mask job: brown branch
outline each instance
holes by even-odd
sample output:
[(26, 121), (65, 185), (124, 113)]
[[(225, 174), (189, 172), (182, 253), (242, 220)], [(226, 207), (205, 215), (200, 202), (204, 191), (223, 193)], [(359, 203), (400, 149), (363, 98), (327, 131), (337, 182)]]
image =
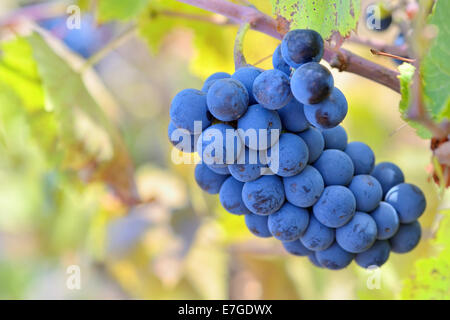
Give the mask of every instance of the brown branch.
[(415, 61), (415, 59), (412, 59), (406, 58), (392, 54), (377, 50), (377, 49), (372, 48), (370, 50), (373, 55), (378, 55), (395, 59), (405, 62), (412, 63), (416, 62)]
[[(324, 59), (329, 62), (332, 67), (337, 68), (341, 71), (345, 71), (360, 75), (390, 88), (396, 92), (400, 92), (400, 84), (397, 77), (399, 73), (395, 71), (365, 59), (345, 49), (336, 50), (326, 47), (325, 50)], [(251, 21), (251, 28), (281, 40), (283, 36), (277, 29), (277, 24), (275, 20), (252, 7), (241, 6), (224, 0), (178, 0), (178, 1), (192, 5), (214, 13), (220, 14), (225, 16), (235, 23), (240, 24)]]
[(230, 20), (223, 16), (218, 15), (216, 16), (211, 16), (195, 14), (179, 12), (175, 11), (165, 10), (159, 10), (161, 11), (156, 11), (152, 14), (158, 15), (159, 14), (169, 17), (180, 18), (182, 19), (193, 20), (209, 23), (219, 25), (227, 25), (231, 24)]
[(370, 48), (373, 48), (383, 52), (387, 52), (399, 56), (406, 57), (410, 55), (407, 44), (400, 46), (392, 45), (388, 44), (381, 40), (377, 39), (366, 38), (361, 36), (357, 36), (353, 35), (347, 41), (358, 44), (366, 46)]

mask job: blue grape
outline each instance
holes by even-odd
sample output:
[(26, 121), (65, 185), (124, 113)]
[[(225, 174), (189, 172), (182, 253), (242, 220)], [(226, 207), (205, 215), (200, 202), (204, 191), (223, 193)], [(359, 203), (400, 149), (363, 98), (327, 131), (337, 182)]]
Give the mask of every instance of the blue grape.
[(294, 241), (290, 241), (286, 242), (287, 241), (282, 242), (283, 246), (287, 252), (293, 255), (300, 256), (307, 256), (311, 254), (312, 252), (308, 249), (298, 240), (298, 239)]
[(380, 203), (382, 199), (382, 190), (381, 186), (377, 180), (373, 177), (369, 175), (356, 175), (353, 179), (348, 188), (353, 192), (356, 200), (356, 210), (366, 212), (370, 212), (376, 209)]
[(269, 168), (276, 174), (282, 177), (290, 177), (299, 174), (307, 165), (309, 157), (308, 145), (297, 135), (290, 133), (285, 133), (280, 136), (278, 143), (269, 150), (268, 151), (268, 156), (270, 157)]
[(222, 205), (228, 212), (237, 215), (241, 215), (248, 214), (251, 212), (247, 208), (243, 202), (242, 197), (242, 191), (244, 183), (238, 181), (232, 177), (228, 177), (222, 185), (220, 189), (219, 198)]
[(309, 128), (310, 125), (306, 118), (304, 114), (304, 109), (303, 105), (295, 99), (292, 99), (286, 106), (278, 110), (278, 113), (282, 122), (283, 128), (288, 131), (295, 132), (301, 132)]
[(212, 165), (207, 165), (209, 169), (210, 169), (214, 172), (218, 174), (225, 175), (230, 175), (230, 171), (228, 167), (228, 165), (224, 165), (210, 164)]
[(257, 151), (246, 148), (245, 149), (234, 164), (230, 164), (228, 167), (231, 174), (236, 180), (243, 182), (248, 182), (253, 181), (259, 178), (262, 174), (262, 170), (267, 167), (261, 160), (260, 153)]
[(208, 92), (210, 88), (217, 80), (222, 79), (230, 78), (231, 76), (230, 74), (223, 72), (217, 72), (208, 77), (205, 81), (202, 90), (204, 93), (208, 93)]
[(210, 194), (215, 194), (219, 193), (221, 187), (224, 182), (227, 178), (227, 176), (218, 174), (209, 169), (205, 164), (199, 163), (195, 169), (195, 179), (200, 188)]
[(349, 265), (352, 261), (355, 255), (351, 253), (343, 250), (336, 242), (328, 248), (322, 251), (316, 251), (315, 255), (320, 265), (328, 269), (334, 270), (338, 270), (343, 269)]
[(296, 68), (300, 67), (302, 64), (310, 62), (318, 62), (322, 59), (324, 50), (324, 43), (323, 39), (319, 33), (313, 30), (299, 29), (288, 31), (284, 37), (281, 44), (281, 51), (284, 59), (291, 67)]
[(308, 121), (313, 125), (318, 128), (323, 129), (328, 129), (333, 128), (337, 126), (343, 121), (347, 114), (348, 110), (348, 106), (347, 101), (344, 95), (340, 90), (335, 87), (329, 97), (319, 103), (312, 105), (304, 105), (304, 109), (305, 115)]
[(404, 182), (404, 174), (398, 166), (393, 163), (389, 162), (383, 162), (376, 165), (371, 174), (373, 176), (379, 181), (382, 187), (383, 191), (383, 196), (385, 196), (389, 190), (395, 186)]
[(425, 197), (423, 193), (417, 186), (410, 184), (402, 183), (394, 187), (389, 190), (385, 198), (385, 201), (393, 206), (397, 212), (399, 217), (400, 223), (405, 224), (410, 223), (418, 219), (422, 215), (425, 210), (426, 206), (426, 201)]
[(374, 220), (371, 216), (366, 213), (358, 211), (348, 223), (336, 229), (336, 240), (340, 247), (349, 252), (354, 253), (359, 253), (365, 251), (371, 247), (376, 240), (377, 236), (377, 228), (376, 224)]
[(191, 153), (196, 151), (196, 147), (197, 141), (199, 136), (197, 135), (190, 134), (190, 132), (184, 129), (178, 129), (171, 121), (168, 127), (168, 136), (171, 143), (178, 149), (183, 152), (187, 153)]
[(304, 104), (313, 105), (319, 103), (328, 97), (331, 93), (334, 87), (334, 79), (331, 73), (327, 68), (316, 62), (311, 62), (304, 64), (297, 69), (292, 76), (291, 81), (291, 89), (294, 96), (298, 101)]
[(237, 70), (232, 76), (232, 78), (240, 82), (244, 85), (248, 92), (249, 96), (249, 104), (252, 105), (257, 103), (257, 102), (253, 94), (253, 84), (255, 80), (262, 72), (262, 70), (258, 68), (249, 66), (250, 67), (243, 67)]
[(253, 94), (258, 103), (270, 110), (275, 110), (280, 109), (288, 104), (293, 97), (291, 91), (289, 77), (280, 70), (274, 69), (272, 70), (268, 70), (263, 72), (255, 79), (253, 87)]
[(419, 221), (415, 221), (408, 224), (401, 224), (397, 232), (389, 241), (391, 247), (391, 251), (397, 253), (406, 253), (412, 251), (418, 244), (420, 240), (422, 231), (421, 232), (421, 227)]
[(239, 119), (247, 111), (249, 100), (249, 94), (243, 83), (231, 78), (230, 78), (216, 80), (215, 83), (210, 88), (207, 95), (207, 102), (208, 108), (212, 115), (219, 120), (224, 121), (233, 121)]
[(319, 222), (314, 216), (310, 216), (309, 225), (304, 233), (301, 237), (300, 240), (305, 247), (306, 248), (312, 251), (321, 251), (326, 249), (332, 245), (335, 239), (335, 230), (327, 227)]
[(268, 225), (268, 218), (267, 216), (263, 216), (257, 215), (251, 213), (245, 215), (245, 222), (248, 229), (252, 234), (258, 237), (264, 238), (268, 238), (272, 237), (272, 235), (269, 230)]
[(234, 163), (242, 151), (242, 142), (234, 128), (228, 124), (218, 123), (213, 125), (205, 130), (200, 136), (197, 142), (197, 151), (202, 161), (209, 165), (213, 165), (217, 167), (224, 167), (224, 165)]
[(268, 226), (270, 231), (275, 238), (282, 241), (293, 241), (299, 239), (306, 229), (308, 225), (309, 221), (309, 212), (305, 209), (294, 206), (286, 202), (279, 210), (269, 216), (268, 221)]
[(178, 93), (171, 102), (170, 116), (173, 123), (176, 127), (188, 130), (192, 134), (200, 134), (200, 132), (195, 132), (194, 121), (201, 121), (201, 131), (211, 125), (211, 116), (208, 110), (206, 100), (206, 94), (198, 90), (192, 89), (185, 89)]
[(286, 198), (289, 202), (299, 207), (307, 208), (313, 206), (317, 201), (320, 197), (324, 189), (324, 184), (323, 179), (318, 170), (311, 166), (307, 166), (300, 174), (290, 177), (283, 178), (284, 187)]
[(342, 226), (352, 219), (355, 213), (356, 205), (356, 201), (354, 195), (348, 188), (341, 186), (327, 186), (324, 190), (320, 198), (313, 207), (313, 212), (316, 219), (325, 226), (332, 228), (337, 228)]
[(318, 260), (315, 252), (311, 252), (308, 256), (309, 259), (312, 264), (319, 268), (323, 268), (323, 267)]
[(325, 149), (336, 149), (344, 151), (346, 149), (348, 141), (348, 137), (346, 132), (345, 130), (342, 126), (338, 126), (336, 127), (322, 130), (322, 134), (324, 138), (325, 144)]
[(311, 163), (310, 164), (314, 162), (319, 158), (322, 153), (324, 149), (325, 142), (322, 134), (319, 130), (313, 127), (310, 127), (309, 129), (305, 131), (298, 134), (305, 142), (307, 144), (309, 151), (309, 158), (308, 163)]
[[(401, 47), (405, 45), (405, 38), (403, 33), (401, 31), (397, 36), (394, 42), (394, 46)], [(398, 59), (393, 59), (394, 63), (399, 66), (400, 65), (404, 62)], [(405, 57), (408, 58), (410, 57)]]
[(375, 161), (375, 157), (374, 153), (370, 147), (364, 143), (360, 142), (351, 142), (346, 146), (345, 152), (352, 160), (354, 165), (355, 171), (354, 175), (370, 174), (374, 167)]
[(378, 232), (377, 237), (378, 240), (385, 240), (390, 238), (395, 235), (398, 230), (400, 224), (397, 212), (389, 203), (381, 201), (379, 207), (370, 213), (372, 217), (376, 223)]
[(271, 176), (263, 176), (258, 179), (257, 180), (245, 183), (242, 192), (242, 197), (245, 204), (250, 211), (259, 215), (269, 215), (279, 210), (282, 206), (285, 200), (284, 188), (281, 179), (278, 177), (273, 175)]
[(319, 158), (313, 165), (320, 173), (322, 176), (326, 185), (348, 185), (351, 181), (353, 177), (354, 172), (354, 168), (353, 163), (351, 159), (347, 154), (342, 151), (333, 149), (328, 149), (330, 150), (325, 150)]
[(388, 241), (384, 240), (379, 240), (374, 243), (372, 247), (365, 251), (357, 254), (356, 253), (355, 260), (356, 263), (363, 268), (368, 268), (373, 266), (380, 267), (388, 260), (390, 253), (390, 246)]
[[(238, 127), (241, 138), (247, 147), (254, 150), (265, 150), (277, 142), (281, 133), (282, 126), (280, 118), (277, 112), (272, 110), (269, 110), (258, 104), (249, 107), (247, 112), (243, 117), (238, 120)], [(245, 132), (248, 134), (244, 136)]]
[(274, 69), (277, 69), (283, 72), (287, 75), (290, 76), (291, 72), (291, 67), (286, 62), (282, 56), (281, 51), (281, 45), (279, 45), (274, 52), (272, 59), (272, 62)]

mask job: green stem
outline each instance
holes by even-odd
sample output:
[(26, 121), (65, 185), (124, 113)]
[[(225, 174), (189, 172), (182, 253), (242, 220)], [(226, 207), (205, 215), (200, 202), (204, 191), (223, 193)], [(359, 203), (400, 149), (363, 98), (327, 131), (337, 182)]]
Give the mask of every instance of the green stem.
[(248, 65), (244, 55), (243, 48), (243, 44), (245, 37), (246, 33), (250, 30), (250, 23), (246, 22), (246, 23), (241, 24), (237, 34), (235, 44), (234, 51), (235, 69), (237, 70), (242, 67)]

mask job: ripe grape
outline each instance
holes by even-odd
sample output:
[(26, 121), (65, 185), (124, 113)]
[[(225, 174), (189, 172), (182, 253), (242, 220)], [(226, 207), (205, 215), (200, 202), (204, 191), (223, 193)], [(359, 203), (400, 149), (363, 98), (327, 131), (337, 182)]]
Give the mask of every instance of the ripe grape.
[(241, 152), (243, 147), (242, 142), (235, 130), (232, 126), (221, 123), (213, 125), (205, 130), (200, 136), (197, 143), (197, 151), (202, 161), (209, 165), (217, 165), (222, 167), (226, 164), (234, 163)]
[(341, 186), (327, 186), (324, 190), (320, 198), (313, 207), (313, 212), (316, 219), (325, 226), (332, 228), (337, 228), (342, 226), (352, 219), (355, 213), (356, 207), (356, 201), (354, 195), (348, 188)]
[(244, 183), (238, 181), (232, 177), (228, 177), (222, 185), (220, 189), (219, 198), (222, 205), (228, 212), (237, 215), (241, 215), (248, 214), (251, 212), (247, 208), (243, 202), (242, 197), (242, 191)]
[(281, 45), (279, 45), (274, 52), (272, 59), (272, 62), (274, 69), (277, 69), (283, 72), (288, 76), (290, 76), (291, 72), (291, 68), (289, 64), (288, 65), (282, 56), (281, 51)]
[(371, 216), (366, 213), (358, 211), (348, 223), (336, 229), (336, 240), (340, 247), (347, 251), (347, 252), (356, 253), (364, 252), (372, 246), (376, 240), (377, 236), (377, 227), (375, 222)]
[(308, 225), (309, 221), (309, 213), (306, 209), (300, 208), (286, 202), (279, 210), (269, 216), (268, 221), (268, 226), (270, 231), (275, 238), (282, 241), (293, 241), (299, 239), (306, 229)]
[(229, 170), (228, 165), (212, 164), (206, 166), (214, 172), (218, 174), (225, 175), (230, 175), (230, 171)]
[(193, 135), (188, 131), (184, 129), (178, 129), (171, 121), (168, 127), (168, 134), (169, 140), (172, 144), (174, 146), (181, 151), (187, 153), (191, 153), (196, 151), (196, 146), (199, 135)]
[(320, 103), (330, 95), (334, 87), (334, 79), (330, 71), (322, 65), (316, 62), (310, 62), (304, 64), (297, 69), (292, 76), (291, 81), (291, 88), (294, 96), (300, 103), (311, 105)]
[(290, 177), (299, 174), (306, 166), (308, 162), (309, 156), (308, 146), (306, 144), (299, 136), (291, 133), (285, 133), (280, 136), (278, 143), (269, 150), (268, 151), (268, 156), (270, 157), (269, 168), (276, 174), (282, 177)]
[(304, 233), (301, 237), (300, 240), (304, 247), (312, 251), (321, 251), (326, 249), (331, 246), (335, 239), (335, 230), (327, 227), (319, 222), (314, 216), (310, 216), (309, 225)]
[(377, 266), (375, 267), (380, 267), (388, 260), (390, 253), (390, 246), (388, 241), (384, 240), (377, 240), (372, 247), (365, 251), (357, 254), (356, 253), (355, 260), (356, 263), (363, 268), (367, 268)]
[(281, 179), (274, 175), (270, 176), (263, 176), (258, 179), (257, 180), (245, 183), (242, 192), (242, 197), (245, 204), (250, 211), (259, 215), (269, 215), (279, 210), (282, 206), (285, 200), (284, 188)]
[(323, 179), (319, 172), (313, 166), (307, 166), (300, 174), (290, 177), (283, 178), (284, 187), (286, 198), (289, 202), (299, 207), (307, 208), (313, 206), (317, 201), (322, 193), (324, 188), (324, 184)]
[(227, 176), (218, 174), (209, 169), (205, 164), (199, 163), (195, 169), (195, 179), (200, 188), (210, 194), (215, 194), (219, 193), (221, 187), (224, 182), (227, 178)]
[(349, 265), (352, 261), (354, 257), (354, 254), (343, 250), (336, 242), (328, 248), (322, 251), (318, 251), (314, 254), (319, 264), (320, 265), (328, 269), (334, 270), (338, 270), (343, 269)]
[(207, 94), (210, 88), (215, 82), (216, 80), (230, 78), (231, 76), (230, 74), (223, 72), (217, 72), (208, 77), (205, 81), (203, 86), (202, 91)]
[(397, 253), (405, 253), (409, 252), (415, 248), (418, 244), (420, 240), (421, 236), (421, 227), (418, 221), (413, 222), (408, 224), (401, 224), (397, 232), (389, 241), (391, 247), (391, 251)]
[(348, 185), (351, 181), (353, 177), (354, 171), (354, 167), (353, 163), (351, 159), (347, 154), (342, 151), (333, 149), (328, 149), (330, 150), (325, 150), (319, 158), (313, 165), (321, 174), (326, 185)]
[(280, 109), (288, 104), (293, 97), (291, 90), (289, 77), (280, 70), (274, 69), (262, 72), (255, 80), (253, 86), (253, 93), (255, 98), (261, 105), (270, 110), (275, 110)]
[(262, 72), (262, 70), (258, 68), (250, 66), (246, 67), (243, 67), (237, 70), (232, 76), (232, 78), (240, 82), (244, 85), (248, 92), (249, 98), (249, 104), (252, 105), (257, 103), (257, 102), (253, 94), (253, 84), (255, 80)]
[(231, 78), (223, 79), (216, 80), (214, 84), (210, 88), (207, 95), (207, 102), (208, 108), (212, 115), (219, 120), (224, 121), (233, 121), (239, 119), (247, 111), (249, 100), (249, 94), (243, 83)]
[(281, 52), (284, 59), (291, 67), (296, 68), (300, 67), (302, 64), (310, 62), (318, 62), (322, 59), (324, 50), (324, 43), (323, 39), (319, 33), (313, 30), (299, 29), (288, 31), (284, 37), (281, 44)]
[(243, 117), (238, 120), (238, 130), (241, 138), (247, 147), (254, 150), (266, 150), (277, 142), (281, 133), (282, 126), (280, 118), (277, 112), (272, 110), (269, 110), (258, 104), (249, 107), (247, 112)]
[(348, 110), (348, 106), (347, 101), (345, 97), (341, 91), (335, 87), (332, 92), (330, 96), (321, 102), (313, 105), (304, 105), (304, 109), (305, 115), (308, 121), (313, 125), (318, 128), (323, 129), (328, 129), (333, 128), (340, 124), (344, 119), (347, 114)]
[(211, 123), (211, 116), (208, 110), (206, 100), (206, 94), (198, 90), (192, 89), (185, 89), (178, 93), (171, 102), (170, 116), (173, 123), (176, 127), (188, 130), (192, 134), (200, 134), (200, 132), (194, 132), (194, 121), (200, 121), (202, 130), (208, 127)]
[(355, 175), (367, 174), (371, 173), (374, 167), (375, 161), (375, 156), (372, 150), (369, 146), (364, 143), (360, 142), (351, 142), (346, 146), (345, 152), (352, 160), (354, 165), (355, 171)]
[(383, 196), (385, 196), (389, 190), (395, 186), (404, 182), (404, 177), (403, 173), (399, 167), (393, 163), (389, 162), (384, 162), (377, 164), (371, 173), (371, 175), (375, 177), (380, 183), (382, 187), (383, 191)]
[(248, 229), (252, 234), (258, 237), (264, 238), (268, 238), (272, 237), (272, 235), (269, 230), (268, 227), (268, 217), (266, 216), (255, 215), (255, 214), (250, 213), (245, 215), (245, 222)]
[(381, 0), (371, 5), (366, 8), (366, 18), (368, 22), (367, 25), (370, 30), (379, 32), (384, 31), (389, 28), (393, 21), (391, 12)]
[(310, 125), (306, 118), (304, 114), (304, 106), (299, 102), (293, 98), (288, 104), (281, 109), (277, 110), (281, 120), (284, 129), (293, 132), (300, 132), (304, 131), (308, 129)]
[(293, 255), (300, 256), (309, 256), (312, 252), (304, 246), (303, 245), (300, 241), (301, 240), (296, 240), (294, 241), (282, 242), (283, 246), (287, 252)]
[(338, 126), (336, 127), (322, 130), (322, 134), (324, 139), (325, 145), (325, 149), (336, 149), (344, 151), (346, 149), (348, 141), (348, 137), (346, 132), (344, 128), (342, 126)]
[(229, 171), (234, 178), (239, 181), (244, 182), (248, 182), (253, 181), (259, 178), (262, 174), (262, 170), (268, 166), (262, 163), (259, 152), (251, 149), (246, 148), (240, 155), (235, 163), (228, 166)]
[(318, 260), (315, 252), (311, 252), (308, 256), (309, 261), (314, 265), (319, 268), (323, 268), (323, 267)]
[(424, 195), (422, 191), (416, 186), (411, 184), (406, 183), (402, 183), (390, 189), (385, 197), (385, 201), (393, 206), (397, 212), (399, 217), (400, 223), (405, 224), (410, 223), (418, 219), (422, 215), (425, 210), (426, 206), (426, 200)]
[(378, 240), (385, 240), (390, 238), (395, 235), (398, 230), (400, 224), (398, 215), (394, 208), (388, 203), (381, 201), (377, 209), (370, 213), (372, 217), (376, 223), (378, 232), (377, 237)]
[(356, 175), (353, 179), (349, 186), (349, 188), (355, 196), (356, 202), (356, 210), (366, 212), (370, 212), (376, 209), (380, 203), (382, 199), (382, 190), (381, 186), (377, 180), (373, 177), (369, 175)]
[(314, 162), (319, 158), (322, 153), (324, 149), (325, 142), (322, 134), (319, 130), (313, 127), (310, 127), (310, 128), (298, 134), (305, 142), (307, 144), (309, 151), (309, 158), (308, 163), (311, 163), (310, 164)]

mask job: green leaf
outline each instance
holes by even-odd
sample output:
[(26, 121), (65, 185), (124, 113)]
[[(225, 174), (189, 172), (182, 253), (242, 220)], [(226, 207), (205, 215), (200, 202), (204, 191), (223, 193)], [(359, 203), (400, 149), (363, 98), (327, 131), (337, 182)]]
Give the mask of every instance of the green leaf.
[(85, 179), (91, 181), (103, 181), (110, 185), (118, 195), (125, 201), (135, 201), (137, 197), (133, 175), (134, 170), (126, 148), (117, 129), (111, 122), (95, 99), (90, 95), (80, 74), (72, 68), (65, 59), (63, 48), (57, 40), (50, 38), (45, 39), (36, 32), (27, 38), (33, 50), (33, 55), (43, 84), (47, 109), (55, 113), (60, 129), (60, 134), (58, 138), (59, 148), (64, 154), (64, 163), (68, 168), (81, 171), (86, 175)]
[(401, 96), (401, 100), (399, 105), (399, 109), (402, 117), (411, 127), (415, 128), (418, 135), (419, 136), (424, 139), (429, 139), (433, 136), (425, 127), (418, 123), (407, 119), (407, 112), (410, 104), (410, 100), (412, 80), (415, 71), (415, 67), (408, 63), (404, 63), (398, 67), (400, 74), (398, 77), (400, 81)]
[(287, 19), (290, 23), (290, 29), (312, 29), (317, 31), (322, 35), (324, 39), (328, 39), (334, 32), (339, 32), (343, 37), (347, 36), (350, 32), (356, 28), (359, 18), (361, 5), (360, 0), (350, 0), (346, 1), (336, 0), (318, 0), (314, 1), (308, 0), (271, 0), (274, 14)]
[(439, 229), (433, 241), (433, 245), (439, 245), (443, 247), (442, 251), (436, 256), (419, 260), (415, 263), (415, 272), (411, 277), (405, 280), (401, 295), (403, 299), (450, 299), (450, 276), (450, 217), (449, 210), (444, 210), (440, 213), (444, 216), (440, 223)]
[(98, 13), (98, 17), (100, 21), (106, 21), (118, 19), (119, 20), (127, 20), (132, 19), (138, 16), (146, 7), (150, 0), (101, 0), (99, 3)]
[(438, 0), (435, 6), (433, 14), (430, 20), (430, 24), (435, 25), (439, 30), (437, 37), (434, 41), (428, 53), (423, 59), (422, 70), (424, 85), (424, 92), (426, 96), (427, 106), (431, 113), (432, 117), (438, 121), (446, 118), (450, 118), (450, 64), (448, 63), (450, 59), (450, 29), (448, 21), (448, 14), (450, 11), (450, 1), (444, 0)]

